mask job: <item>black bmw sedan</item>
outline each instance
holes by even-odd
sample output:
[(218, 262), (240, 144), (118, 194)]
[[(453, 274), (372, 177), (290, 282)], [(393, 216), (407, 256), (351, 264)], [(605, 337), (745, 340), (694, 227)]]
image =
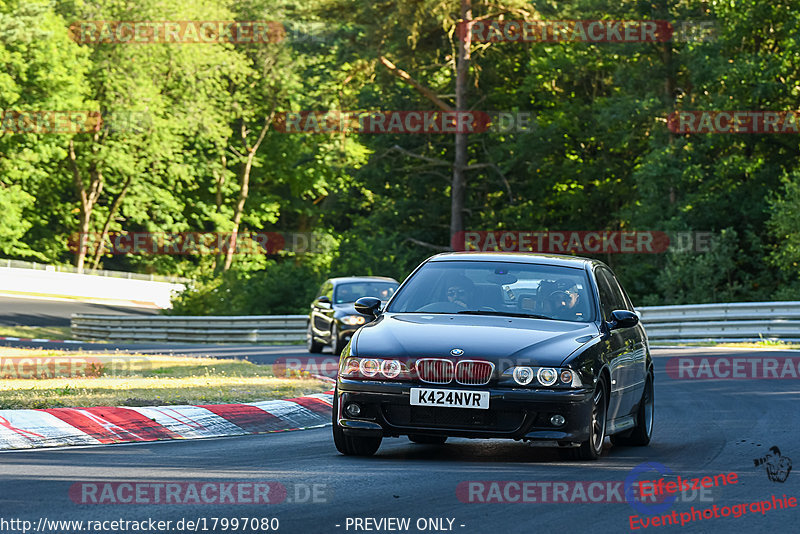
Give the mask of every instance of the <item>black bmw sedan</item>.
[(384, 308), (377, 298), (360, 298), (354, 308), (374, 320), (359, 329), (341, 353), (333, 407), (333, 438), (338, 451), (347, 455), (373, 455), (384, 437), (406, 436), (417, 443), (443, 443), (448, 437), (507, 438), (557, 447), (568, 458), (591, 460), (599, 458), (607, 434), (616, 445), (647, 446), (652, 436), (654, 408), (653, 366), (646, 335), (630, 301), (611, 270), (603, 262), (577, 257), (516, 253), (445, 253), (427, 259), (407, 278)]
[(394, 278), (371, 276), (339, 277), (326, 280), (319, 289), (317, 296), (312, 303), (306, 335), (307, 350), (312, 353), (320, 353), (325, 346), (330, 346), (334, 354), (338, 356), (355, 331), (367, 321), (367, 317), (355, 310), (354, 303), (358, 298), (368, 296), (377, 298), (385, 302), (393, 295), (399, 284)]

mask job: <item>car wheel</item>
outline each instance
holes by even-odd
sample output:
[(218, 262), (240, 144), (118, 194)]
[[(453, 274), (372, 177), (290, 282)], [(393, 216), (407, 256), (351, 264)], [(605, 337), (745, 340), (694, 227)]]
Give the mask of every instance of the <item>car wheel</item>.
[(415, 443), (422, 444), (431, 444), (440, 445), (445, 443), (447, 439), (447, 436), (413, 435), (408, 436), (409, 440)]
[(315, 340), (313, 335), (313, 331), (310, 321), (306, 333), (306, 344), (308, 352), (313, 353), (319, 353), (322, 351), (323, 345)]
[(344, 348), (341, 344), (339, 336), (338, 327), (336, 323), (334, 322), (331, 329), (331, 345), (332, 351), (335, 356), (339, 356)]
[(651, 439), (654, 425), (654, 396), (653, 377), (649, 373), (637, 413), (637, 425), (631, 430), (623, 434), (611, 436), (611, 440), (614, 445), (629, 446), (644, 446), (648, 445)]
[(598, 459), (601, 455), (605, 436), (605, 432), (607, 413), (607, 390), (605, 378), (601, 377), (598, 381), (597, 385), (593, 394), (590, 435), (589, 439), (581, 443), (579, 447), (564, 449), (559, 449), (563, 456), (575, 460), (593, 461)]
[(379, 448), (383, 437), (346, 436), (338, 423), (338, 390), (334, 392), (334, 398), (332, 410), (332, 428), (334, 443), (337, 449), (341, 454), (349, 456), (372, 456)]

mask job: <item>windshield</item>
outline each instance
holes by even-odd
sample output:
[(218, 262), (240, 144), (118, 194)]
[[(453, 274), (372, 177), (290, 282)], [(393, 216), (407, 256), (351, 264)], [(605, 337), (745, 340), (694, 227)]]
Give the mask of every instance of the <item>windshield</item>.
[(384, 301), (388, 300), (394, 293), (398, 285), (396, 282), (353, 282), (338, 284), (335, 289), (334, 296), (334, 304), (351, 303), (362, 297), (376, 297)]
[(469, 261), (438, 261), (427, 263), (413, 276), (390, 304), (387, 312), (455, 313), (485, 315), (500, 315), (534, 317), (582, 322), (591, 322), (594, 318), (594, 305), (584, 269), (521, 263)]

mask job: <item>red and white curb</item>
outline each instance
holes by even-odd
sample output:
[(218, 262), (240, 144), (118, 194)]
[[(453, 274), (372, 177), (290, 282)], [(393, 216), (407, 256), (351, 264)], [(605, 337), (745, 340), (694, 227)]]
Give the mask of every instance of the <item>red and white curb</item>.
[(0, 449), (22, 449), (76, 445), (95, 445), (130, 442), (141, 442), (176, 439), (191, 439), (279, 432), (312, 428), (330, 424), (333, 392), (328, 392), (290, 399), (241, 404), (159, 406), (155, 407), (109, 407), (0, 410)]
[(50, 339), (30, 338), (6, 337), (0, 336), (0, 341), (12, 341), (35, 342), (60, 343), (86, 343), (86, 342), (75, 340), (66, 340)]

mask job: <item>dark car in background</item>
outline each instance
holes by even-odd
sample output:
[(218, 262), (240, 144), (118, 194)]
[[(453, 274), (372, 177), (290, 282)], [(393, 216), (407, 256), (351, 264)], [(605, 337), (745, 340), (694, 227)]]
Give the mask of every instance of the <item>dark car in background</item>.
[(508, 438), (557, 447), (568, 458), (591, 460), (599, 458), (607, 434), (614, 444), (642, 446), (649, 444), (653, 429), (654, 401), (654, 371), (646, 335), (632, 304), (611, 270), (600, 261), (568, 256), (515, 253), (446, 253), (429, 258), (410, 275), (385, 307), (375, 298), (361, 298), (354, 308), (375, 318), (356, 333), (341, 355), (333, 408), (333, 438), (339, 452), (349, 455), (370, 455), (377, 451), (383, 438), (405, 436), (419, 443), (443, 443), (449, 436), (475, 438)]
[(393, 295), (399, 284), (394, 278), (371, 276), (362, 277), (346, 277), (332, 278), (325, 281), (320, 288), (314, 301), (312, 302), (306, 336), (307, 350), (312, 353), (320, 353), (324, 346), (330, 346), (335, 355), (339, 355), (355, 331), (372, 318), (355, 311), (354, 302), (361, 297), (373, 297), (385, 303)]

